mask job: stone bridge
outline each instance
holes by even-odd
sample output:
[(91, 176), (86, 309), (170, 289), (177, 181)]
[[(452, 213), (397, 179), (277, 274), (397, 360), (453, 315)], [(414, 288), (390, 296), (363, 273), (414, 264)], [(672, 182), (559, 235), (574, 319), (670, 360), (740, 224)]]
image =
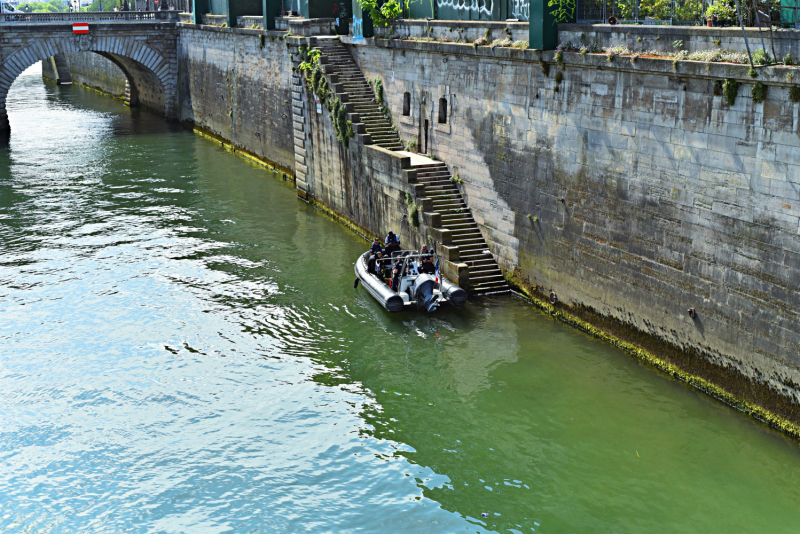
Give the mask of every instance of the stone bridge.
[[(6, 108), (6, 100), (9, 89), (21, 72), (38, 62), (60, 54), (83, 51), (100, 54), (115, 63), (126, 76), (133, 106), (140, 103), (162, 112), (168, 117), (175, 117), (177, 104), (177, 25), (179, 13), (175, 11), (152, 12), (60, 13), (0, 14), (0, 131), (9, 131), (9, 124)], [(76, 22), (89, 22), (89, 34), (74, 35), (72, 24)]]

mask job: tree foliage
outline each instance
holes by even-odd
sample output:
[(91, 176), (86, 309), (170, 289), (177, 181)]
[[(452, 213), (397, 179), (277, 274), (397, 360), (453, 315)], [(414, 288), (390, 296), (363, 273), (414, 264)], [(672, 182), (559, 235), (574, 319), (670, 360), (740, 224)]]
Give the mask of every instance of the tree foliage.
[(378, 0), (358, 0), (360, 6), (362, 10), (368, 12), (373, 22), (373, 25), (377, 27), (390, 27), (402, 14), (402, 9), (400, 4), (395, 0), (385, 0), (382, 5), (378, 6)]
[(16, 8), (20, 11), (32, 12), (36, 13), (45, 12), (62, 12), (68, 10), (65, 2), (58, 0), (50, 0), (50, 2), (30, 2), (21, 4)]

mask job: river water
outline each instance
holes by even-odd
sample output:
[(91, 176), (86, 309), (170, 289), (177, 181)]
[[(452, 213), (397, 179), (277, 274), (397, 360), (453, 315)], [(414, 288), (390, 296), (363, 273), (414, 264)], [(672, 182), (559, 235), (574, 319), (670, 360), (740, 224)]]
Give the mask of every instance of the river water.
[(545, 533), (796, 532), (800, 523), (800, 447), (791, 440), (514, 299), (476, 300), (461, 310), (442, 308), (434, 314), (388, 314), (361, 289), (353, 290), (353, 261), (367, 244), (296, 198), (292, 184), (153, 114), (135, 110), (84, 89), (43, 84), (38, 68), (29, 69), (17, 80), (8, 96), (12, 134), (0, 157), (0, 532), (262, 533), (325, 532), (540, 532)]

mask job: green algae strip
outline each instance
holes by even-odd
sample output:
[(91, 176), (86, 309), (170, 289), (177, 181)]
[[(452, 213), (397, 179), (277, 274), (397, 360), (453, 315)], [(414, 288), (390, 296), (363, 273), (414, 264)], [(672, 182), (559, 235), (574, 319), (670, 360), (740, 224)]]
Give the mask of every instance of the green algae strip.
[(532, 294), (524, 289), (512, 278), (507, 277), (507, 281), (515, 288), (514, 294), (553, 317), (565, 323), (584, 331), (594, 337), (617, 347), (645, 363), (669, 375), (690, 385), (731, 406), (796, 439), (800, 439), (800, 426), (748, 400), (733, 394), (719, 386), (701, 377), (688, 372), (633, 343), (624, 340), (583, 320), (576, 316), (556, 307), (548, 302)]

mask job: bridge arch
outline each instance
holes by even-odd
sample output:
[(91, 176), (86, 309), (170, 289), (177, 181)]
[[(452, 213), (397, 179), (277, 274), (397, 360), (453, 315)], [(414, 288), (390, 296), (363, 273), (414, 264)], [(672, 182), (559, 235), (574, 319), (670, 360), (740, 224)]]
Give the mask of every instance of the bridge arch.
[(134, 103), (141, 102), (164, 113), (168, 117), (173, 117), (176, 103), (176, 77), (177, 67), (175, 63), (174, 54), (166, 55), (135, 36), (114, 36), (68, 35), (34, 39), (6, 57), (0, 65), (0, 131), (9, 129), (6, 102), (8, 92), (15, 79), (26, 69), (38, 62), (60, 53), (81, 52), (94, 52), (109, 59), (120, 68), (128, 79)]

